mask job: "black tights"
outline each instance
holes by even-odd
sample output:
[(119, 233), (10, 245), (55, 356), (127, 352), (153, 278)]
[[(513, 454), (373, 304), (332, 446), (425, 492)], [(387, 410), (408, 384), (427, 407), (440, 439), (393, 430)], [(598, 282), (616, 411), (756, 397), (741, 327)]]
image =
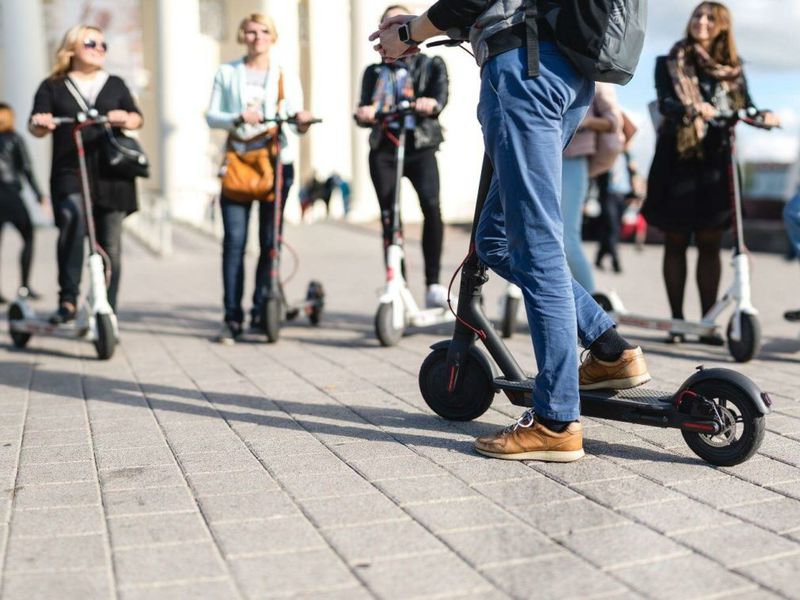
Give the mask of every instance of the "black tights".
[[(422, 245), (425, 268), (426, 285), (439, 283), (440, 266), (443, 238), (443, 224), (440, 211), (439, 196), (439, 173), (434, 149), (410, 150), (408, 145), (404, 165), (404, 176), (409, 179), (418, 195), (423, 216)], [(370, 172), (381, 209), (384, 241), (385, 248), (391, 243), (391, 226), (393, 215), (395, 184), (397, 161), (395, 149), (382, 149), (370, 151), (369, 160)]]
[(19, 257), (20, 269), (20, 284), (24, 287), (29, 287), (29, 278), (33, 255), (33, 225), (24, 203), (18, 191), (10, 186), (0, 186), (0, 233), (6, 222), (11, 223), (18, 231), (22, 238), (23, 244)]
[[(707, 229), (694, 231), (694, 240), (698, 250), (698, 258), (696, 276), (701, 302), (702, 313), (704, 316), (716, 302), (721, 272), (721, 262), (720, 255), (721, 241), (724, 231), (720, 229)], [(686, 252), (692, 237), (692, 233), (674, 232), (665, 232), (665, 249), (663, 263), (663, 274), (673, 319), (683, 319), (683, 302), (687, 272)]]

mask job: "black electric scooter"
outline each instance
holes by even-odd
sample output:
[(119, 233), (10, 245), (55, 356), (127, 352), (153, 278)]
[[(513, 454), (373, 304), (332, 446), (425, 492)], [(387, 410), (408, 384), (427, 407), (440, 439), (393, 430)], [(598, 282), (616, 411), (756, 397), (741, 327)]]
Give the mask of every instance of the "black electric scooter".
[[(281, 320), (292, 320), (298, 316), (301, 311), (307, 315), (312, 325), (319, 325), (324, 306), (325, 294), (321, 283), (315, 280), (309, 282), (305, 298), (291, 303), (285, 295), (280, 275), (280, 263), (282, 244), (282, 234), (283, 204), (285, 200), (282, 196), (283, 174), (281, 159), (281, 131), (284, 124), (297, 124), (296, 116), (284, 117), (277, 116), (268, 121), (276, 124), (275, 138), (276, 142), (275, 163), (275, 200), (270, 203), (275, 213), (273, 224), (274, 229), (272, 238), (273, 242), (268, 251), (272, 261), (272, 267), (268, 275), (269, 279), (268, 291), (262, 311), (262, 315), (267, 341), (274, 344), (279, 338)], [(309, 124), (321, 123), (321, 119), (312, 119)]]
[[(738, 464), (750, 458), (759, 448), (765, 432), (765, 415), (770, 412), (771, 400), (754, 382), (738, 372), (721, 368), (704, 369), (701, 365), (675, 392), (638, 388), (621, 391), (580, 391), (581, 413), (587, 416), (668, 428), (680, 429), (687, 444), (700, 457), (713, 465), (728, 466)], [(452, 339), (436, 343), (420, 368), (419, 385), (424, 399), (432, 410), (446, 419), (463, 421), (477, 419), (490, 407), (496, 393), (503, 391), (513, 404), (529, 408), (532, 404), (532, 390), (534, 379), (524, 372), (509, 351), (482, 310), (481, 301), (482, 286), (488, 281), (487, 267), (481, 263), (474, 249), (477, 224), (487, 196), (494, 169), (488, 157), (484, 157), (468, 255), (463, 265), (455, 330)], [(479, 337), (494, 362), (474, 342)]]

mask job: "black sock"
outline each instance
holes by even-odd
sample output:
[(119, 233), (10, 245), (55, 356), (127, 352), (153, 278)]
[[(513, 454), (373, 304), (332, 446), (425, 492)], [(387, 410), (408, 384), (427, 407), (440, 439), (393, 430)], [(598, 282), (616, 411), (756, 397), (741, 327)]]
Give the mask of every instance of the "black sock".
[(590, 352), (597, 358), (602, 361), (611, 362), (617, 361), (625, 350), (635, 348), (618, 334), (615, 327), (611, 327), (598, 337), (589, 347)]
[(537, 420), (548, 429), (556, 433), (561, 433), (574, 421), (561, 421), (537, 417)]

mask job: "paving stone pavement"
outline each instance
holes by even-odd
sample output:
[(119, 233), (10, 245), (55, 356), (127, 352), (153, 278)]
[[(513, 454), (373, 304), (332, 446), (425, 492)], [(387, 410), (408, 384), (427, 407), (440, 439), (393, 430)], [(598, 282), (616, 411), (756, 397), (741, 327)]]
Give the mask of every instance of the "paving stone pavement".
[[(111, 361), (99, 362), (87, 342), (35, 336), (24, 351), (12, 348), (4, 321), (0, 327), (0, 594), (5, 599), (62, 598), (484, 598), (800, 598), (800, 341), (797, 327), (782, 323), (781, 312), (800, 303), (799, 269), (772, 255), (754, 255), (753, 288), (765, 335), (763, 354), (749, 364), (734, 366), (724, 348), (661, 345), (658, 333), (623, 330), (644, 348), (657, 385), (673, 389), (701, 363), (739, 368), (771, 393), (776, 404), (761, 451), (748, 464), (718, 469), (697, 460), (676, 432), (585, 418), (587, 458), (569, 465), (493, 461), (473, 454), (471, 439), (508, 423), (521, 411), (499, 396), (490, 411), (472, 423), (447, 423), (426, 408), (417, 387), (417, 372), (430, 344), (447, 336), (448, 327), (413, 333), (392, 349), (378, 346), (371, 325), (382, 278), (379, 238), (374, 229), (326, 223), (289, 229), (287, 237), (303, 257), (296, 276), (286, 287), (299, 298), (310, 278), (322, 280), (327, 292), (326, 312), (318, 329), (301, 320), (285, 324), (280, 342), (269, 346), (255, 334), (231, 348), (212, 343), (222, 313), (219, 244), (189, 230), (177, 229), (174, 257), (157, 259), (126, 238), (122, 292), (121, 343)], [(630, 306), (665, 315), (666, 301), (660, 278), (660, 248), (623, 248), (624, 274), (597, 273), (600, 288), (617, 288)], [(38, 237), (33, 281), (47, 299), (36, 304), (43, 313), (54, 308), (54, 233), (44, 230)], [(8, 295), (16, 281), (16, 236), (5, 234), (2, 256), (3, 291)], [(449, 228), (444, 272), (451, 273), (468, 240), (463, 230)], [(528, 369), (535, 369), (529, 344), (522, 327), (509, 343)], [(409, 267), (415, 292), (421, 297), (420, 251), (413, 240), (409, 245)], [(494, 280), (487, 288), (487, 307), (493, 314), (502, 285)], [(691, 279), (686, 307), (699, 305)], [(251, 256), (247, 268), (249, 290), (253, 266)]]

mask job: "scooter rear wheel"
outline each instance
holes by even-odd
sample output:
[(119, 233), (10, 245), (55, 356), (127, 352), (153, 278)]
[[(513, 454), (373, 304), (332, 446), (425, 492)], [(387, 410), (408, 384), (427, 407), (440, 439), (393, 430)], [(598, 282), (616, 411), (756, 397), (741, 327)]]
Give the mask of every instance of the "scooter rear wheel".
[(741, 313), (741, 338), (738, 342), (731, 338), (734, 320), (737, 316), (734, 314), (728, 324), (726, 335), (729, 351), (733, 358), (738, 362), (748, 362), (758, 353), (761, 343), (761, 331), (760, 324), (756, 316), (748, 313)]
[(117, 341), (112, 320), (109, 314), (95, 314), (96, 337), (94, 344), (98, 358), (101, 360), (108, 360), (113, 356)]
[(382, 345), (387, 347), (396, 345), (400, 340), (404, 332), (404, 327), (396, 328), (394, 324), (393, 314), (395, 305), (391, 302), (385, 302), (380, 304), (375, 317), (375, 327), (376, 335)]
[(15, 303), (9, 307), (8, 317), (10, 333), (14, 346), (18, 348), (24, 348), (31, 338), (31, 334), (29, 333), (14, 331), (11, 327), (13, 321), (17, 321), (24, 320), (24, 315), (21, 307)]
[(702, 459), (712, 464), (720, 466), (732, 466), (748, 460), (759, 448), (765, 434), (765, 418), (756, 408), (747, 394), (738, 387), (724, 380), (708, 380), (697, 383), (691, 391), (714, 403), (727, 427), (717, 435), (702, 434), (697, 432), (681, 431), (688, 446)]
[(280, 326), (282, 307), (282, 303), (280, 297), (268, 297), (264, 304), (263, 316), (265, 331), (268, 343), (275, 343), (279, 339), (280, 331)]
[(515, 297), (507, 296), (505, 302), (504, 312), (501, 325), (501, 334), (503, 338), (508, 338), (512, 337), (516, 327), (518, 308), (520, 303), (520, 299)]
[(447, 356), (448, 352), (446, 348), (437, 348), (430, 353), (422, 364), (419, 373), (419, 383), (421, 394), (428, 405), (435, 413), (448, 420), (465, 421), (476, 419), (485, 413), (493, 401), (495, 392), (492, 378), (471, 353), (481, 351), (476, 348), (471, 349), (470, 354), (461, 369), (462, 380), (454, 393), (448, 391), (450, 375), (447, 365)]
[(310, 303), (308, 313), (309, 320), (312, 325), (318, 325), (320, 321), (324, 305), (324, 300), (325, 294), (321, 283), (313, 279), (309, 284), (306, 296), (306, 300)]

